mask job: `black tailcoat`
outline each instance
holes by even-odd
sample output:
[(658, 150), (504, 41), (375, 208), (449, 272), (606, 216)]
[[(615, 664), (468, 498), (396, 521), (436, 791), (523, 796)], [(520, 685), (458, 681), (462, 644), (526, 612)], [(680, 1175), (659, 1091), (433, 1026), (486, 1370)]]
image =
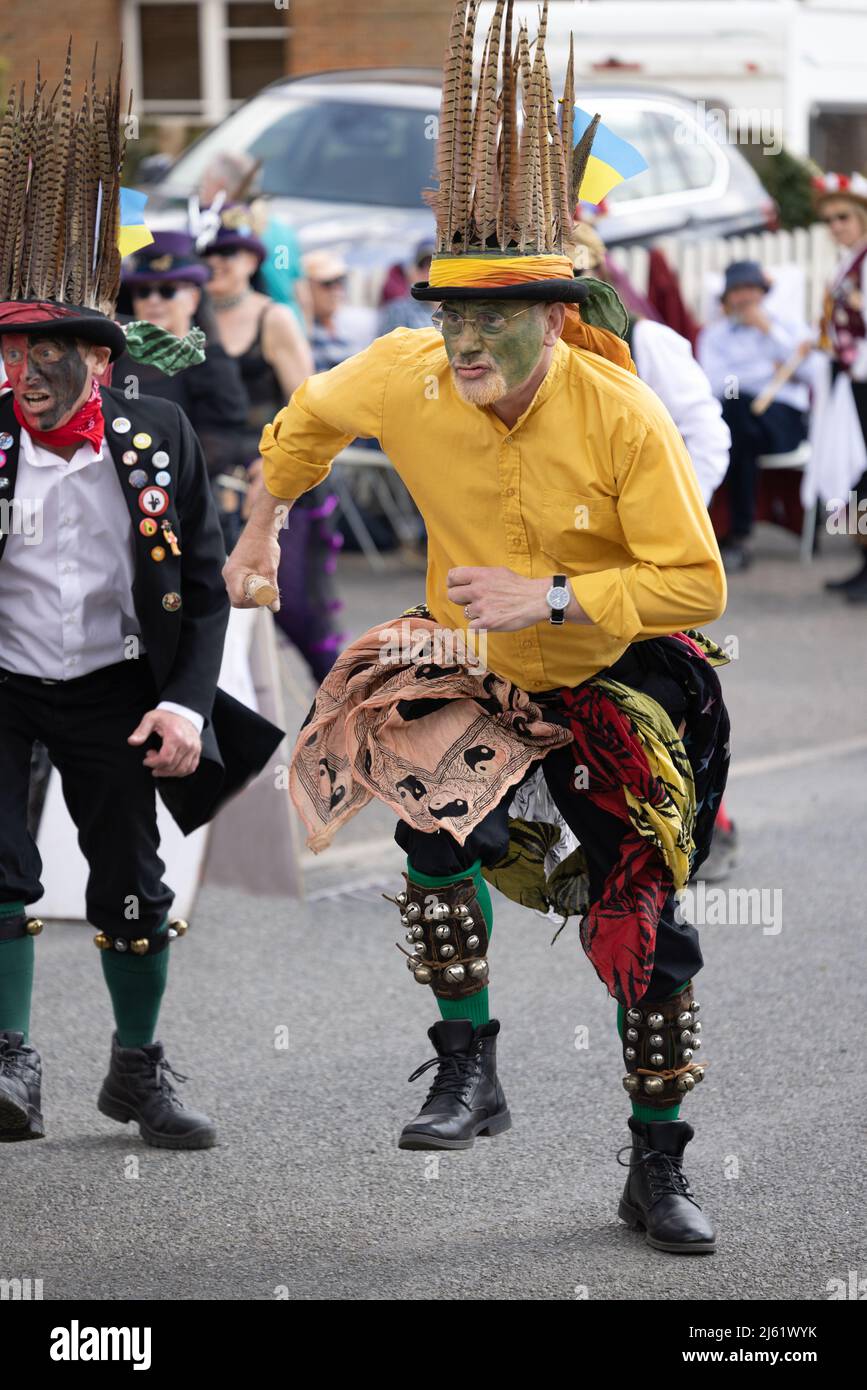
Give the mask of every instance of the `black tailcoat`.
[[(120, 390), (101, 387), (106, 440), (131, 517), (135, 546), (134, 604), (147, 661), (160, 700), (174, 701), (203, 715), (202, 757), (197, 771), (189, 777), (155, 779), (161, 796), (180, 828), (187, 834), (211, 818), (222, 803), (263, 767), (283, 736), (281, 730), (216, 687), (230, 609), (221, 572), (225, 559), (223, 538), (202, 452), (189, 420), (174, 403), (146, 395), (128, 401)], [(0, 400), (0, 435), (6, 435), (6, 462), (0, 474), (0, 499), (13, 500), (18, 468), (20, 432), (10, 392)], [(141, 489), (129, 484), (133, 468), (145, 471), (149, 483)], [(175, 555), (163, 532), (163, 522), (171, 527), (180, 554)], [(141, 523), (149, 517), (157, 526), (153, 535), (142, 534)], [(165, 558), (156, 562), (151, 553), (156, 545), (165, 549)], [(149, 445), (133, 443), (136, 435), (151, 436)], [(168, 481), (156, 486), (156, 473), (168, 473)], [(0, 563), (7, 538), (0, 527)], [(136, 452), (135, 463), (124, 463), (123, 455)], [(143, 496), (154, 510), (147, 512), (140, 506)], [(153, 458), (159, 454), (168, 455), (168, 461)]]

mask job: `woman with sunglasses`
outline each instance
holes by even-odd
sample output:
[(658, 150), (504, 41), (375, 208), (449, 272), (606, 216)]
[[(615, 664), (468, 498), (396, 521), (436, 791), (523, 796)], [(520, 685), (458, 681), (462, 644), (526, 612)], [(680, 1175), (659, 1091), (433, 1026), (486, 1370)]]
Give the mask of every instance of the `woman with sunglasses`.
[(232, 473), (241, 462), (236, 437), (245, 424), (249, 404), (237, 364), (221, 348), (205, 288), (211, 273), (196, 255), (192, 238), (183, 232), (157, 231), (153, 242), (125, 263), (123, 271), (121, 310), (130, 308), (135, 319), (151, 323), (181, 339), (195, 326), (204, 330), (206, 338), (206, 361), (169, 376), (156, 367), (134, 361), (124, 353), (113, 368), (113, 385), (127, 391), (135, 381), (138, 393), (173, 400), (187, 415), (202, 445), (228, 551), (240, 534), (241, 518), (238, 493), (219, 485), (218, 478)]
[[(804, 482), (803, 503), (812, 506), (820, 496), (829, 504), (829, 520), (833, 513), (832, 500), (850, 516), (849, 495), (855, 492), (857, 518), (867, 515), (867, 307), (867, 179), (857, 173), (850, 176), (828, 174), (814, 180), (814, 201), (817, 214), (840, 250), (840, 260), (826, 292), (818, 344), (829, 354), (831, 387), (820, 407), (815, 410), (811, 437), (812, 455)], [(855, 572), (841, 580), (827, 581), (825, 587), (842, 595), (851, 604), (867, 604), (867, 535), (857, 533), (853, 536), (861, 559)]]
[[(213, 239), (203, 247), (202, 254), (212, 273), (210, 291), (220, 338), (227, 353), (238, 365), (249, 399), (246, 423), (240, 435), (252, 485), (247, 507), (261, 488), (259, 446), (262, 430), (289, 401), (297, 387), (314, 371), (314, 358), (293, 312), (259, 291), (258, 273), (268, 253), (259, 235), (256, 211), (238, 203), (222, 209), (221, 224)], [(326, 488), (301, 497), (280, 533), (281, 562), (278, 577), (280, 608), (275, 620), (287, 638), (300, 651), (316, 680), (321, 681), (330, 669), (345, 636), (334, 629), (334, 615), (342, 605), (334, 590), (335, 552), (340, 543), (329, 521), (338, 499)]]

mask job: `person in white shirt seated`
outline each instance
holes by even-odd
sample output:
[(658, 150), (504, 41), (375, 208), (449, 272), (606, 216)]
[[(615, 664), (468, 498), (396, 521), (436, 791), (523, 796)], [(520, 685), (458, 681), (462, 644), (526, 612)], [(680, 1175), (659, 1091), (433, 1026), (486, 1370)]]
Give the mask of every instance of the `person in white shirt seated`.
[(731, 432), (730, 464), (726, 475), (731, 515), (729, 530), (721, 542), (722, 557), (729, 573), (745, 568), (751, 558), (746, 545), (754, 526), (758, 475), (758, 459), (765, 454), (786, 453), (796, 449), (807, 437), (809, 398), (809, 366), (802, 366), (777, 391), (773, 401), (762, 414), (753, 414), (752, 403), (771, 385), (776, 373), (811, 336), (808, 326), (794, 315), (786, 320), (769, 310), (763, 301), (771, 286), (757, 261), (741, 261), (728, 265), (721, 301), (723, 317), (707, 325), (698, 336), (697, 357), (722, 405), (723, 417)]

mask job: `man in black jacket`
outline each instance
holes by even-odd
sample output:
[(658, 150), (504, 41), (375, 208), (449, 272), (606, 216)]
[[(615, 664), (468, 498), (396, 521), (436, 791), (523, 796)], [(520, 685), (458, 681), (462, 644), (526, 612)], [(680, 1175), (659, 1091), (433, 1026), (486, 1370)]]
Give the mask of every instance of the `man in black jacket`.
[(103, 1113), (122, 1121), (136, 1119), (146, 1142), (162, 1147), (195, 1148), (213, 1145), (216, 1131), (209, 1119), (182, 1106), (167, 1077), (168, 1065), (154, 1033), (167, 970), (167, 941), (185, 928), (168, 922), (173, 892), (162, 880), (155, 798), (157, 789), (186, 834), (209, 819), (218, 805), (266, 762), (281, 733), (216, 688), (229, 609), (221, 575), (225, 549), (201, 450), (186, 415), (172, 403), (97, 386), (97, 379), (125, 347), (122, 329), (98, 311), (51, 301), (0, 302), (0, 350), (11, 390), (0, 401), (0, 1141), (40, 1137), (40, 1056), (27, 1040), (34, 936), (42, 927), (24, 911), (41, 896), (39, 853), (26, 825), (31, 745), (39, 739), (57, 769), (88, 865), (87, 916), (94, 926), (117, 1023), (110, 1068), (97, 1103)]

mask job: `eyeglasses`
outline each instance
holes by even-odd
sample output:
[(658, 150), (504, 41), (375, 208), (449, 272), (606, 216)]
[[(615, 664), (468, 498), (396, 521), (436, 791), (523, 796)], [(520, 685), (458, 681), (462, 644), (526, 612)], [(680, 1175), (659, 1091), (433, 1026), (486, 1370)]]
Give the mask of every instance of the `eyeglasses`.
[(141, 286), (132, 290), (133, 297), (139, 299), (145, 299), (155, 294), (166, 300), (173, 299), (183, 286), (178, 283), (164, 283)]
[(462, 332), (466, 323), (474, 323), (481, 337), (495, 337), (501, 333), (512, 320), (536, 307), (534, 303), (508, 317), (492, 311), (484, 311), (473, 317), (464, 316), (452, 310), (439, 308), (432, 316), (431, 323), (446, 337), (458, 337)]
[(851, 211), (841, 211), (824, 217), (820, 220), (826, 225), (830, 225), (836, 222), (841, 222), (850, 220), (853, 215)]
[(320, 280), (316, 282), (321, 288), (328, 289), (335, 289), (344, 287), (346, 283), (346, 276), (338, 276), (325, 280)]
[(202, 253), (203, 259), (208, 260), (215, 258), (224, 259), (232, 258), (238, 255), (243, 248), (236, 246), (222, 246), (216, 245), (209, 248)]

